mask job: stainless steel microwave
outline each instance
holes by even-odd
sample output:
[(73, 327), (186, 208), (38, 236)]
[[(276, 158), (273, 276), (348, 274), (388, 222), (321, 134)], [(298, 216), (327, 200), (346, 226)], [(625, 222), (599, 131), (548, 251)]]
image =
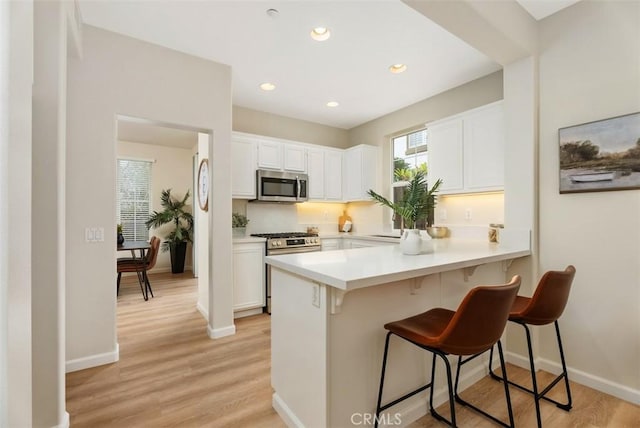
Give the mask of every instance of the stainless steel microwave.
[(256, 193), (258, 201), (271, 202), (286, 202), (290, 203), (303, 202), (308, 201), (308, 178), (307, 174), (264, 170), (257, 170), (256, 174), (257, 189)]

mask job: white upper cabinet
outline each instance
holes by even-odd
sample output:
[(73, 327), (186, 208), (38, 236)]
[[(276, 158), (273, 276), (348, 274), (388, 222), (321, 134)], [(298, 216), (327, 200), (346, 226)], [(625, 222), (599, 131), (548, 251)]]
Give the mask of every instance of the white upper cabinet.
[(307, 149), (307, 165), (309, 180), (309, 199), (320, 201), (342, 201), (342, 151), (335, 149), (314, 148)]
[(309, 181), (308, 184), (309, 187), (308, 192), (309, 199), (316, 200), (324, 200), (325, 194), (325, 185), (324, 150), (312, 148), (308, 150), (308, 154), (307, 161)]
[(303, 146), (299, 145), (287, 144), (283, 144), (284, 160), (284, 171), (307, 172), (306, 157), (306, 153), (307, 149)]
[(428, 182), (432, 185), (439, 179), (443, 179), (439, 192), (443, 193), (459, 191), (463, 190), (463, 126), (462, 119), (454, 119), (446, 122), (436, 124), (428, 127), (429, 136), (428, 143)]
[(370, 188), (375, 190), (376, 186), (378, 154), (378, 149), (376, 147), (367, 145), (360, 145), (344, 150), (343, 166), (344, 175), (343, 178), (343, 199), (348, 202), (357, 201), (370, 201), (371, 199), (367, 193)]
[(231, 149), (232, 155), (231, 174), (232, 172), (232, 197), (238, 199), (256, 199), (256, 175), (257, 153), (257, 146), (256, 142), (249, 139), (241, 138), (234, 136)]
[(325, 184), (325, 200), (341, 201), (343, 194), (342, 190), (343, 178), (343, 155), (342, 151), (336, 150), (325, 150), (324, 158)]
[(428, 183), (434, 183), (439, 177), (443, 180), (439, 194), (468, 193), (500, 190), (504, 189), (504, 123), (502, 102), (496, 102), (428, 125), (429, 135), (428, 145), (429, 149)]
[(274, 141), (264, 141), (262, 140), (258, 142), (258, 168), (281, 170), (283, 166), (282, 155), (282, 143)]
[(485, 190), (502, 189), (504, 185), (504, 148), (505, 144), (504, 129), (504, 115), (501, 102), (473, 112), (464, 119), (464, 144), (465, 160), (464, 164), (466, 189), (481, 191)]

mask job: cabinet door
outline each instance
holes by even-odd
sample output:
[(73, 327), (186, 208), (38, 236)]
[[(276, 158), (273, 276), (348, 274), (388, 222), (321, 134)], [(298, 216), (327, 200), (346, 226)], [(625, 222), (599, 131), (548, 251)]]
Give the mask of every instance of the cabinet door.
[(324, 195), (327, 200), (334, 200), (338, 201), (342, 200), (342, 153), (337, 151), (326, 151), (324, 155), (324, 174), (325, 178)]
[(463, 190), (463, 136), (462, 119), (452, 119), (452, 120), (439, 123), (428, 127), (429, 137), (428, 150), (428, 181), (430, 186), (438, 179), (442, 179), (439, 194), (453, 193)]
[(309, 188), (309, 199), (316, 200), (324, 200), (325, 196), (325, 154), (323, 150), (315, 149), (309, 149), (307, 153), (308, 172), (309, 180), (308, 184)]
[(322, 251), (335, 250), (340, 249), (340, 239), (324, 239), (320, 242), (322, 242)]
[(232, 197), (239, 199), (255, 199), (256, 195), (256, 146), (255, 142), (249, 141), (234, 141), (232, 143), (232, 163), (231, 167), (232, 171)]
[(273, 169), (282, 170), (282, 144), (278, 142), (268, 141), (260, 141), (258, 144), (258, 164), (260, 168)]
[(283, 144), (284, 158), (284, 170), (288, 171), (301, 172), (306, 172), (306, 150), (303, 146), (299, 146), (290, 144)]
[(504, 188), (504, 116), (501, 104), (495, 104), (488, 107), (474, 112), (464, 119), (464, 145), (465, 187), (471, 191), (492, 190)]
[(234, 311), (258, 308), (265, 305), (265, 266), (263, 258), (264, 250), (264, 244), (260, 243), (249, 243), (245, 244), (234, 244), (233, 249), (233, 267), (234, 277), (233, 281), (234, 287), (233, 305)]
[(368, 190), (376, 187), (377, 167), (377, 148), (372, 146), (362, 145), (347, 149), (344, 153), (343, 169), (345, 178), (344, 183), (344, 199), (347, 201), (370, 201), (370, 197), (366, 194)]

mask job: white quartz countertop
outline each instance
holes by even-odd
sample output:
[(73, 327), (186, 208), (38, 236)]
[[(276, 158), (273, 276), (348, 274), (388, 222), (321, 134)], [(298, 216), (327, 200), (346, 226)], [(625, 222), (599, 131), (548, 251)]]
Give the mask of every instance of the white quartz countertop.
[(529, 245), (502, 245), (479, 240), (441, 239), (437, 240), (424, 240), (422, 253), (418, 255), (403, 255), (398, 245), (384, 246), (272, 256), (265, 257), (266, 263), (270, 265), (342, 290), (350, 290), (423, 276), (446, 271), (477, 266), (482, 264), (508, 260), (530, 255)]

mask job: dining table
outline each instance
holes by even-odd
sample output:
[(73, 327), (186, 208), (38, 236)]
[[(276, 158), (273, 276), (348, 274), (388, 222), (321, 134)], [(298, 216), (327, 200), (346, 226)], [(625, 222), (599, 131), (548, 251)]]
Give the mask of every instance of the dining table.
[(146, 241), (127, 241), (117, 245), (117, 251), (130, 251), (131, 257), (134, 261), (140, 261), (135, 265), (140, 267), (135, 269), (141, 289), (143, 289), (143, 296), (145, 301), (148, 300), (148, 296), (150, 289), (148, 282), (146, 269), (147, 265), (145, 262), (146, 257), (146, 253), (151, 247), (150, 243)]

